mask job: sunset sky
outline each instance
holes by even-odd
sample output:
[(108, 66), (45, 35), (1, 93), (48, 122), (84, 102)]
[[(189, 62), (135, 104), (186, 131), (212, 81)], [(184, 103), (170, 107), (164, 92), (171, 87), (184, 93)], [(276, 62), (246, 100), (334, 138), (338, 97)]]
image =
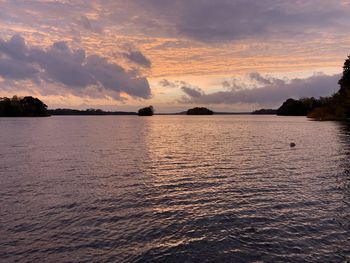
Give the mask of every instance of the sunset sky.
[(345, 59), (350, 52), (350, 0), (175, 0), (73, 0), (0, 0), (0, 96), (29, 95), (38, 97), (52, 108), (101, 108), (107, 110), (136, 110), (142, 106), (153, 105), (157, 112), (181, 111), (193, 106), (205, 106), (217, 111), (249, 111), (261, 108), (276, 108), (288, 97), (323, 96), (330, 95), (338, 89), (337, 81)]

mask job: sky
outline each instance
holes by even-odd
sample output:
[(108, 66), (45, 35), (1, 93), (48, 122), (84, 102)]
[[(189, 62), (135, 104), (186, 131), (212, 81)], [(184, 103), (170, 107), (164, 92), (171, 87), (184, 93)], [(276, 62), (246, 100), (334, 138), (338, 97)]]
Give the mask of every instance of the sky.
[(339, 89), (337, 82), (340, 77), (344, 60), (350, 52), (350, 0), (175, 0), (0, 0), (0, 96), (29, 95), (40, 98), (51, 108), (100, 108), (106, 110), (135, 110), (152, 104), (157, 112), (177, 112), (196, 106), (204, 106), (216, 111), (250, 111), (262, 108), (276, 108), (287, 98), (330, 96)]

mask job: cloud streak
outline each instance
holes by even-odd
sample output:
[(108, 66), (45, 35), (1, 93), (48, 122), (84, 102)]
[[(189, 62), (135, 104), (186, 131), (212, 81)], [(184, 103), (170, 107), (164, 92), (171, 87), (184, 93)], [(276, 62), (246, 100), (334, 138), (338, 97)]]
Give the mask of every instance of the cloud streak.
[(128, 52), (124, 52), (123, 55), (125, 57), (132, 62), (138, 65), (143, 67), (150, 68), (151, 66), (151, 61), (140, 52), (141, 51), (136, 50), (132, 50)]

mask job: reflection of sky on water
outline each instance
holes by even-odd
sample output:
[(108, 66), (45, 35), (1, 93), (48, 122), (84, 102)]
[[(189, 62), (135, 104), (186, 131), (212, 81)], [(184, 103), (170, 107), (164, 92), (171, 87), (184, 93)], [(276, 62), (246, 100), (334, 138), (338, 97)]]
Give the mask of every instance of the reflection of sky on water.
[[(36, 260), (43, 257), (53, 261), (68, 260), (73, 256), (81, 260), (95, 258), (112, 261), (170, 261), (192, 259), (234, 260), (238, 261), (261, 260), (270, 261), (283, 260), (343, 260), (349, 253), (344, 245), (348, 237), (349, 193), (349, 126), (333, 122), (314, 122), (301, 117), (247, 116), (156, 116), (150, 117), (120, 116), (90, 117), (56, 117), (40, 119), (0, 119), (0, 177), (0, 198), (2, 225), (0, 234), (4, 239), (0, 259)], [(289, 146), (291, 140), (297, 144), (292, 150)]]

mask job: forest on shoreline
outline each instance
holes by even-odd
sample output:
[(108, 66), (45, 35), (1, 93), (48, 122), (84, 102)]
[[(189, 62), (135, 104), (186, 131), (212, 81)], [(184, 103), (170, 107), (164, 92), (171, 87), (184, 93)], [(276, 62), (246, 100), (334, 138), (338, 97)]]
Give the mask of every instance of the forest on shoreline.
[(0, 98), (0, 117), (46, 117), (50, 115), (47, 109), (47, 105), (37, 98), (33, 98), (32, 96), (28, 96), (22, 97), (13, 96), (11, 99), (6, 97)]
[(277, 110), (271, 109), (264, 109), (258, 110), (253, 112), (253, 114), (275, 114), (283, 116), (306, 116), (313, 119), (322, 121), (329, 120), (348, 120), (350, 117), (350, 56), (344, 61), (343, 69), (343, 73), (341, 78), (338, 82), (340, 89), (336, 93), (329, 97), (321, 97), (317, 99), (313, 97), (309, 98), (302, 98), (298, 99), (288, 98)]

